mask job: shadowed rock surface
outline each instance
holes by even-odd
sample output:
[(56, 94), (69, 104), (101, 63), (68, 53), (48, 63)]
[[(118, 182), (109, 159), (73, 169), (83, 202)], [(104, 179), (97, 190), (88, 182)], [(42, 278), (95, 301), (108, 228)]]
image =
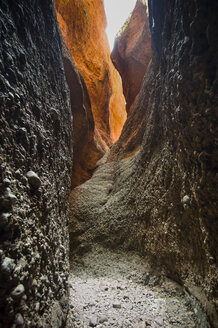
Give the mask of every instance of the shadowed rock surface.
[(68, 200), (70, 188), (72, 167), (72, 122), (67, 85), (65, 81), (60, 39), (53, 2), (49, 0), (37, 1), (14, 1), (0, 0), (0, 145), (0, 328), (14, 327), (51, 327), (55, 328), (64, 327), (68, 310), (68, 232), (67, 228), (68, 218)]
[(129, 22), (124, 25), (125, 30), (119, 35), (115, 41), (114, 49), (111, 54), (111, 58), (113, 63), (120, 74), (122, 79), (124, 95), (126, 100), (126, 108), (128, 115), (131, 113), (133, 103), (140, 90), (145, 73), (150, 62), (152, 53), (151, 48), (151, 40), (148, 13), (148, 9), (145, 0), (138, 0), (133, 11)]
[(217, 117), (215, 92), (217, 92), (217, 22), (216, 15), (218, 10), (216, 1), (197, 1), (187, 4), (181, 0), (175, 1), (149, 0), (149, 16), (151, 29), (153, 57), (134, 108), (125, 125), (119, 140), (98, 164), (98, 168), (91, 179), (73, 191), (71, 195), (71, 249), (84, 252), (92, 241), (97, 241), (111, 247), (121, 245), (128, 249), (135, 249), (145, 256), (155, 271), (168, 276), (182, 284), (195, 296), (199, 299), (208, 316), (212, 326), (217, 327), (218, 323), (216, 314), (217, 300), (216, 288), (217, 284), (216, 262), (217, 258), (217, 194), (216, 190), (217, 172), (217, 152), (215, 144)]
[(125, 102), (123, 97), (121, 80), (110, 59), (110, 50), (109, 45), (105, 31), (106, 23), (106, 19), (104, 9), (104, 5), (102, 0), (77, 1), (67, 1), (55, 0), (56, 6), (57, 16), (61, 31), (64, 39), (78, 68), (82, 73), (87, 86), (91, 102), (97, 135), (109, 146), (119, 138), (126, 117)]

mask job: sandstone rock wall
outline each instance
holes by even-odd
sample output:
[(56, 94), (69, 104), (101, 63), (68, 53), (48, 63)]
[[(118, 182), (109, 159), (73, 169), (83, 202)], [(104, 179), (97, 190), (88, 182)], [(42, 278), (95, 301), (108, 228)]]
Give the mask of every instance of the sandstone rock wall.
[(92, 109), (87, 88), (82, 75), (78, 70), (66, 45), (62, 39), (63, 49), (63, 57), (65, 73), (68, 86), (70, 91), (71, 109), (73, 116), (73, 155), (74, 153), (71, 182), (71, 189), (85, 182), (91, 177), (97, 161), (101, 158), (108, 149), (107, 145), (96, 133)]
[(70, 179), (72, 168), (72, 124), (69, 100), (64, 74), (59, 33), (52, 0), (34, 1), (14, 1), (0, 0), (0, 145), (0, 327), (63, 327), (68, 309), (68, 289), (67, 285), (68, 271), (68, 201), (70, 186)]
[(106, 23), (104, 8), (102, 0), (87, 0), (65, 1), (55, 0), (58, 20), (62, 34), (66, 43), (78, 68), (82, 73), (87, 86), (92, 106), (96, 130), (96, 136), (101, 139), (109, 146), (118, 139), (126, 118), (125, 103), (122, 91), (122, 86), (120, 78), (111, 61), (110, 56), (110, 51), (108, 42), (105, 31)]
[(195, 296), (199, 299), (203, 307), (207, 312), (212, 327), (218, 327), (216, 311), (217, 304), (216, 293), (217, 275), (216, 266), (218, 253), (217, 244), (217, 195), (216, 191), (217, 153), (215, 143), (217, 116), (215, 95), (217, 91), (217, 21), (216, 14), (218, 10), (216, 1), (195, 1), (188, 4), (181, 0), (175, 1), (149, 0), (149, 16), (151, 29), (153, 58), (148, 70), (136, 103), (125, 125), (119, 140), (98, 164), (98, 168), (90, 180), (74, 190), (71, 196), (71, 244), (75, 251), (77, 245), (79, 250), (94, 240), (113, 247), (121, 244), (128, 249), (136, 249), (146, 257), (157, 273), (165, 274), (185, 286)]
[(128, 115), (131, 111), (131, 109), (136, 97), (140, 90), (145, 73), (150, 62), (152, 53), (151, 50), (151, 41), (149, 24), (148, 9), (145, 0), (138, 0), (133, 11), (128, 25), (123, 27), (124, 31), (121, 31), (115, 42), (115, 45), (111, 55), (112, 61), (119, 72), (122, 78), (124, 95), (126, 99), (126, 108)]

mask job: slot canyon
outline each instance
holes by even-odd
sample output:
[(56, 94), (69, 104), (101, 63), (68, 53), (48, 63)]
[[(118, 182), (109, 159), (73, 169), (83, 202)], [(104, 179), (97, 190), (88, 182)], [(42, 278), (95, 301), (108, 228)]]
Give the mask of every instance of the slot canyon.
[(32, 327), (39, 328), (102, 327), (129, 328), (218, 328), (218, 282), (217, 265), (218, 250), (217, 165), (218, 75), (217, 71), (218, 51), (218, 0), (137, 0), (133, 11), (117, 36), (111, 54), (105, 29), (107, 24), (103, 0), (0, 0), (0, 243), (0, 328)]

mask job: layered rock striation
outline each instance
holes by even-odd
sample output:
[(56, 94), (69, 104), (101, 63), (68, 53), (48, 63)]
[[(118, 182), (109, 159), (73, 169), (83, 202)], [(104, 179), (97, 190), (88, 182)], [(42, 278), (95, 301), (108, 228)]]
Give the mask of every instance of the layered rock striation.
[(148, 66), (151, 60), (152, 51), (151, 50), (151, 38), (149, 25), (148, 10), (147, 5), (145, 0), (137, 0), (136, 5), (131, 16), (124, 25), (116, 39), (114, 47), (111, 56), (112, 61), (121, 76), (123, 84), (123, 90), (126, 101), (126, 109), (129, 116), (134, 102), (139, 92)]
[(98, 168), (91, 179), (74, 190), (71, 195), (71, 249), (81, 251), (94, 240), (111, 247), (121, 245), (127, 249), (135, 249), (145, 256), (155, 271), (162, 275), (167, 275), (186, 287), (201, 303), (207, 314), (212, 326), (217, 327), (218, 323), (216, 314), (217, 300), (216, 290), (217, 276), (216, 268), (217, 256), (217, 199), (216, 192), (217, 152), (215, 145), (217, 115), (215, 94), (217, 90), (217, 49), (216, 45), (217, 29), (217, 2), (196, 1), (187, 5), (183, 0), (175, 1), (149, 0), (149, 15), (153, 56), (135, 105), (125, 125), (119, 140), (98, 164)]
[(95, 124), (95, 135), (102, 140), (109, 146), (119, 138), (124, 123), (126, 119), (125, 103), (122, 91), (122, 86), (120, 77), (113, 65), (110, 58), (110, 51), (108, 42), (105, 31), (106, 21), (103, 2), (102, 0), (68, 1), (64, 1), (56, 0), (57, 17), (63, 37), (78, 68), (83, 75), (89, 93)]
[(62, 58), (60, 37), (53, 2), (49, 0), (39, 1), (13, 1), (1, 0), (0, 5), (0, 132), (0, 327), (64, 327), (68, 310), (68, 200), (71, 182), (72, 162), (72, 119), (68, 90), (65, 78)]

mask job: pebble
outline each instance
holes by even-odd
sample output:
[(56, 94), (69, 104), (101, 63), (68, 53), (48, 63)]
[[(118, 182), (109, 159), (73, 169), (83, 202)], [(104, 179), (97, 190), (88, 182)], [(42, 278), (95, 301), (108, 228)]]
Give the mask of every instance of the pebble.
[(10, 187), (9, 186), (11, 182), (8, 178), (5, 178), (3, 181), (3, 182), (6, 187)]
[(99, 323), (103, 323), (109, 320), (108, 319), (106, 316), (102, 316), (101, 318), (100, 316)]
[(190, 201), (190, 197), (187, 195), (186, 195), (182, 198), (181, 202), (184, 204), (188, 203)]
[(4, 209), (8, 210), (12, 209), (11, 208), (15, 203), (17, 199), (17, 197), (11, 192), (10, 188), (7, 187), (5, 191), (3, 196), (0, 201), (0, 207), (1, 205)]
[(9, 221), (9, 219), (11, 215), (10, 213), (2, 213), (0, 217), (0, 227), (6, 227), (4, 226), (8, 225)]
[(154, 320), (156, 321), (155, 322), (160, 326), (163, 326), (164, 322), (163, 319), (159, 318), (161, 319), (158, 318)]
[(41, 184), (41, 181), (38, 175), (33, 171), (28, 171), (26, 175), (26, 177), (27, 177), (30, 184), (31, 185), (34, 187), (39, 188)]
[(89, 321), (89, 326), (94, 327), (98, 325), (99, 321), (98, 322), (98, 317), (96, 316), (92, 317), (91, 317)]
[(35, 311), (38, 312), (40, 308), (40, 303), (38, 301), (35, 306)]
[(3, 262), (1, 266), (1, 271), (5, 274), (10, 274), (15, 267), (15, 264), (13, 259), (6, 257)]
[(15, 322), (17, 326), (22, 326), (24, 324), (24, 320), (22, 315), (19, 313), (17, 315), (16, 313)]
[(21, 284), (19, 284), (11, 293), (12, 298), (19, 298), (24, 294), (25, 290), (24, 286)]
[(119, 303), (114, 303), (113, 306), (113, 308), (120, 309), (121, 308), (121, 304)]

